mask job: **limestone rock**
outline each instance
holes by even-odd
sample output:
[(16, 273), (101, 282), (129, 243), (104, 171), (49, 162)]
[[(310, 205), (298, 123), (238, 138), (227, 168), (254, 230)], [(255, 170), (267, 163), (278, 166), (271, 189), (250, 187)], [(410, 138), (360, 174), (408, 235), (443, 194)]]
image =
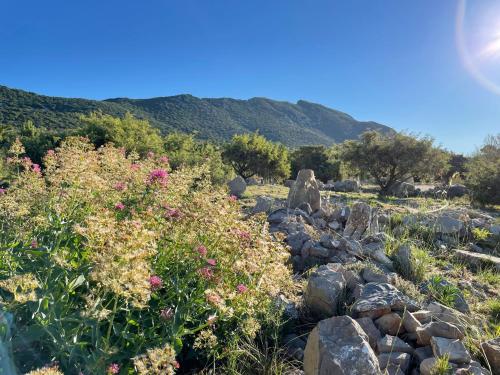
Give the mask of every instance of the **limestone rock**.
[(391, 312), (380, 317), (374, 322), (377, 327), (382, 333), (382, 334), (386, 334), (395, 336), (404, 332), (404, 326), (403, 328), (401, 317), (396, 313)]
[(481, 345), (486, 357), (493, 372), (493, 375), (500, 375), (500, 337), (493, 339), (485, 342)]
[(287, 203), (288, 207), (295, 208), (304, 203), (308, 203), (313, 211), (320, 209), (321, 205), (321, 197), (317, 182), (314, 175), (314, 171), (309, 169), (304, 169), (299, 171), (296, 181), (290, 189)]
[(435, 224), (434, 224), (436, 232), (443, 234), (448, 234), (455, 235), (460, 233), (464, 228), (464, 224), (461, 220), (454, 218), (450, 216), (442, 215), (437, 218)]
[(310, 235), (304, 232), (297, 232), (287, 236), (286, 241), (286, 243), (290, 246), (292, 255), (299, 255), (303, 246), (303, 244), (307, 241), (311, 239)]
[(354, 180), (344, 180), (342, 181), (337, 181), (333, 183), (333, 187), (334, 191), (345, 192), (359, 192), (360, 188), (360, 185), (358, 181)]
[(266, 213), (270, 212), (274, 203), (274, 199), (270, 197), (264, 196), (258, 196), (256, 199), (256, 204), (252, 209), (252, 214), (255, 214), (263, 212)]
[(381, 374), (377, 358), (370, 346), (368, 342), (368, 338), (358, 323), (348, 316), (340, 316), (320, 321), (310, 334), (308, 338), (304, 356), (304, 370), (306, 375), (376, 375)]
[(460, 329), (456, 326), (450, 323), (442, 321), (434, 321), (417, 328), (416, 332), (418, 339), (418, 343), (421, 345), (429, 345), (430, 343), (431, 337), (436, 336), (451, 339), (463, 339), (464, 335)]
[[(401, 374), (405, 374), (408, 369), (410, 365), (411, 355), (407, 353), (394, 351), (395, 352), (391, 352), (381, 353), (378, 357), (380, 367), (382, 370), (390, 368), (394, 371), (398, 369), (401, 371)], [(392, 372), (389, 369), (388, 372)]]
[(407, 333), (415, 333), (420, 326), (421, 328), (421, 323), (415, 318), (413, 314), (408, 311), (405, 310), (403, 314), (402, 321), (404, 327)]
[(241, 176), (238, 176), (229, 182), (228, 181), (228, 185), (230, 192), (230, 194), (239, 197), (241, 197), (244, 192), (245, 192), (247, 185), (245, 181)]
[(340, 270), (342, 266), (338, 264), (329, 264), (321, 266), (310, 275), (304, 296), (305, 303), (311, 312), (313, 314), (320, 317), (330, 317), (336, 315), (338, 306), (346, 285), (346, 282), (342, 273)]
[(500, 273), (500, 257), (463, 250), (455, 249), (454, 254), (456, 258), (465, 262), (470, 266), (475, 269), (483, 267), (494, 267)]
[(381, 338), (381, 334), (380, 332), (375, 326), (372, 319), (368, 317), (363, 317), (365, 318), (360, 318), (356, 319), (356, 321), (361, 327), (368, 337), (369, 343), (373, 350), (377, 349), (377, 343), (380, 338)]
[(377, 346), (379, 353), (399, 352), (412, 354), (414, 352), (414, 348), (412, 347), (397, 336), (386, 335), (377, 341)]
[(461, 364), (466, 364), (471, 362), (471, 357), (464, 345), (460, 340), (456, 339), (450, 339), (439, 337), (432, 337), (430, 341), (433, 351), (435, 357), (440, 357), (446, 354), (450, 355), (449, 356), (449, 361), (454, 363)]
[(363, 288), (361, 295), (355, 302), (352, 307), (352, 310), (355, 315), (359, 317), (370, 317), (374, 319), (391, 312), (391, 310), (402, 311), (406, 308), (410, 311), (416, 311), (418, 307), (415, 302), (411, 300), (392, 285), (387, 283), (368, 283)]
[(378, 223), (376, 210), (367, 204), (363, 202), (356, 202), (353, 206), (345, 227), (343, 236), (349, 238), (356, 240), (360, 240), (364, 235), (372, 234), (378, 232)]

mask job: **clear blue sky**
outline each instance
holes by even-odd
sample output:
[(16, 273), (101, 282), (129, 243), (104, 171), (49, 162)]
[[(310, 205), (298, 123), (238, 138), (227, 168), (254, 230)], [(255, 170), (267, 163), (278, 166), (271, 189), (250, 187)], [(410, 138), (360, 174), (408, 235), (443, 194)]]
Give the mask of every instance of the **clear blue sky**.
[[(495, 79), (499, 82), (500, 59), (494, 44), (485, 54), (486, 58), (468, 69), (456, 41), (456, 16), (460, 0), (377, 1), (291, 0), (143, 0), (28, 0), (1, 0), (0, 5), (0, 84), (48, 95), (99, 99), (123, 96), (139, 98), (187, 93), (202, 97), (225, 97), (246, 98), (261, 96), (294, 102), (301, 99), (319, 103), (348, 113), (360, 120), (374, 120), (402, 130), (432, 135), (445, 147), (462, 152), (470, 152), (481, 143), (486, 135), (500, 132), (500, 90), (495, 91)], [(490, 36), (500, 29), (500, 9), (494, 0), (477, 0), (466, 4), (465, 44), (473, 50), (480, 35)], [(492, 89), (473, 74), (482, 69)]]

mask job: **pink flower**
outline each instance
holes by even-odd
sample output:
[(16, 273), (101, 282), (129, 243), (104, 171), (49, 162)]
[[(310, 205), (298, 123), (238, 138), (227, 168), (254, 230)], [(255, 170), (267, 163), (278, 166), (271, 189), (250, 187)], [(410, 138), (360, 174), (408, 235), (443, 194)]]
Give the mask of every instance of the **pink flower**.
[(150, 286), (152, 290), (157, 290), (163, 287), (163, 281), (159, 276), (153, 275), (155, 276), (151, 276), (149, 280)]
[(201, 245), (196, 248), (198, 249), (196, 249), (199, 254), (204, 257), (207, 255), (207, 250), (205, 246)]
[(6, 193), (7, 191), (8, 190), (4, 188), (0, 188), (0, 195), (2, 195)]
[(174, 312), (172, 308), (165, 308), (167, 309), (162, 309), (160, 312), (160, 317), (165, 320), (169, 320), (173, 317), (174, 313)]
[(182, 217), (182, 213), (177, 209), (166, 207), (165, 206), (166, 211), (165, 216), (166, 218), (179, 219)]
[(120, 371), (120, 365), (116, 363), (112, 363), (112, 364), (108, 366), (107, 371), (108, 374), (118, 374)]
[(238, 292), (238, 293), (242, 294), (248, 291), (248, 287), (243, 284), (239, 284), (236, 288)]
[(124, 210), (125, 209), (125, 205), (121, 202), (117, 202), (119, 203), (116, 203), (115, 208), (116, 209), (120, 211)]
[(126, 186), (127, 185), (123, 182), (119, 182), (114, 185), (114, 189), (118, 191), (121, 191), (125, 190)]
[(164, 164), (168, 164), (169, 160), (170, 159), (166, 156), (163, 156), (159, 158), (159, 161)]
[(147, 158), (154, 158), (155, 155), (154, 152), (150, 151), (147, 153)]
[(216, 261), (215, 259), (210, 259), (212, 258), (206, 260), (207, 264), (212, 265), (210, 266), (215, 266), (217, 262)]
[(22, 158), (23, 163), (31, 165), (32, 163), (31, 159), (28, 157), (26, 156)]
[(147, 178), (147, 183), (151, 185), (157, 183), (163, 186), (167, 185), (168, 179), (168, 173), (166, 170), (162, 169), (155, 169), (149, 173), (148, 180)]
[(137, 171), (141, 168), (140, 164), (136, 163), (132, 163), (130, 167), (132, 171)]
[(230, 202), (233, 202), (237, 201), (238, 197), (237, 199), (237, 196), (233, 195), (230, 195), (229, 198), (228, 198)]
[(174, 360), (173, 363), (175, 369), (179, 369), (180, 367), (180, 363), (178, 361)]
[(201, 276), (206, 279), (211, 279), (214, 275), (214, 274), (213, 270), (209, 267), (203, 267), (198, 271)]
[(33, 240), (30, 245), (31, 248), (37, 248), (38, 246), (38, 242), (35, 240)]
[(234, 232), (236, 235), (242, 239), (246, 240), (250, 240), (251, 236), (249, 232), (247, 231), (236, 229), (235, 228)]
[(47, 156), (50, 156), (51, 157), (55, 155), (55, 151), (51, 149), (50, 148), (47, 152)]
[(32, 170), (36, 173), (40, 174), (41, 172), (41, 168), (39, 164), (32, 164)]

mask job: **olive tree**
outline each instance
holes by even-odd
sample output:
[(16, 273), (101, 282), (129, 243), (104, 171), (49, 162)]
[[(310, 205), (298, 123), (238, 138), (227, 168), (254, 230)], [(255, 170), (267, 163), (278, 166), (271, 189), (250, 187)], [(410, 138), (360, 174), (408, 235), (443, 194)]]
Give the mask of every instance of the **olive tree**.
[(362, 134), (360, 140), (343, 142), (341, 154), (344, 162), (364, 173), (367, 173), (373, 177), (381, 189), (381, 194), (388, 194), (396, 183), (403, 180), (409, 175), (421, 178), (435, 176), (438, 170), (446, 169), (448, 157), (438, 148), (433, 145), (433, 139), (428, 137), (419, 137), (402, 133), (395, 133), (387, 135), (383, 135), (375, 131), (370, 131)]

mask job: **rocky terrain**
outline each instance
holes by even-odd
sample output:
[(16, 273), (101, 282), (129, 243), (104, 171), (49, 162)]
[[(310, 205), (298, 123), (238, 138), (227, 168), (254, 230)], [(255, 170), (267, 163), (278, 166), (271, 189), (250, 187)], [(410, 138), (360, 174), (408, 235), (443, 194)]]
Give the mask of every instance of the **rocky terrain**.
[[(250, 214), (266, 213), (270, 230), (277, 241), (284, 241), (288, 246), (297, 283), (304, 287), (300, 303), (288, 303), (285, 310), (294, 324), (284, 343), (290, 356), (302, 362), (304, 374), (500, 374), (500, 331), (499, 327), (500, 291), (499, 222), (495, 212), (488, 213), (465, 206), (426, 200), (418, 202), (409, 200), (385, 202), (352, 197), (335, 191), (359, 191), (359, 186), (348, 182), (338, 186), (333, 193), (323, 194), (312, 170), (300, 170), (296, 181), (286, 182), (290, 188), (287, 200), (258, 195), (256, 205), (248, 210)], [(245, 181), (232, 181), (231, 190), (241, 196), (245, 190)]]

